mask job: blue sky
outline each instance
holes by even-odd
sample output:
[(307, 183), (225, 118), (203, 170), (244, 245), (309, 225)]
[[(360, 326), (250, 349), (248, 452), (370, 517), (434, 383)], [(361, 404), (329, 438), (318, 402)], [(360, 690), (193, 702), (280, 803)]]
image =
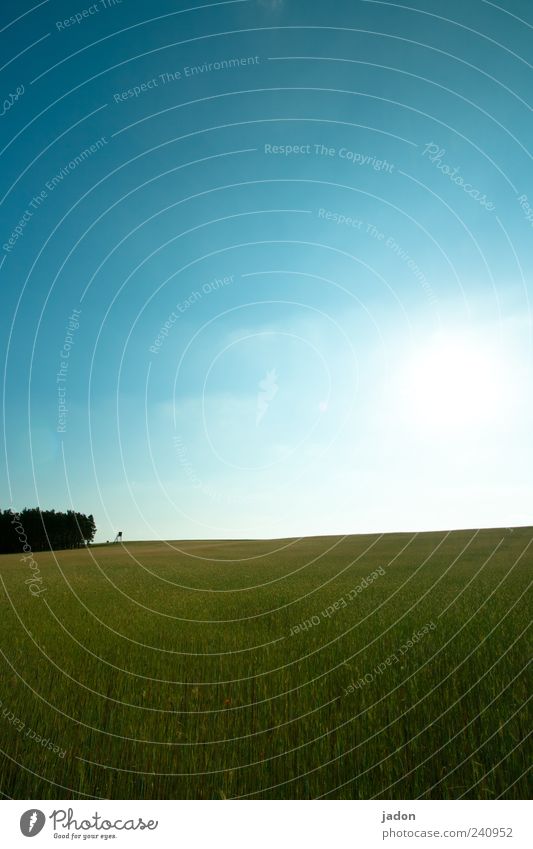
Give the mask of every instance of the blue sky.
[(70, 507), (95, 514), (100, 541), (122, 529), (126, 539), (278, 536), (530, 524), (532, 511), (531, 291), (533, 207), (531, 156), (531, 7), (525, 0), (401, 4), (378, 2), (311, 3), (295, 0), (216, 3), (62, 2), (8, 2), (2, 4), (0, 31), (2, 50), (0, 320), (3, 360), (3, 444), (0, 477), (3, 506)]

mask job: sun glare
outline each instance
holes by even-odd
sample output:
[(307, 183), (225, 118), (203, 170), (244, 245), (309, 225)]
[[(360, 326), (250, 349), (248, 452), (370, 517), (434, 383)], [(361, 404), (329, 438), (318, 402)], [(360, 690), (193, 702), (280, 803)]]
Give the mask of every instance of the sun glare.
[(417, 422), (446, 427), (479, 427), (492, 413), (497, 405), (500, 396), (501, 384), (499, 360), (492, 345), (469, 338), (438, 334), (418, 350), (408, 365), (404, 388), (406, 401)]

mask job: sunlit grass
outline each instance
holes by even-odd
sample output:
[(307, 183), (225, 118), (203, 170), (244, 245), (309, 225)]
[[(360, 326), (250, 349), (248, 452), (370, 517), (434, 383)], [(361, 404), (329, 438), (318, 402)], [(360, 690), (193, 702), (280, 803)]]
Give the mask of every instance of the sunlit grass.
[[(519, 798), (526, 795), (527, 745), (527, 587), (531, 577), (532, 529), (307, 539), (298, 542), (144, 543), (35, 555), (47, 590), (37, 599), (28, 592), (26, 567), (17, 555), (0, 557), (3, 598), (0, 643), (3, 656), (0, 716), (3, 756), (1, 792), (17, 798), (71, 798), (83, 795), (116, 798), (312, 798), (326, 794), (331, 798)], [(380, 566), (385, 572), (329, 616), (322, 614)], [(431, 622), (437, 626), (382, 671), (378, 671), (418, 629)], [(291, 635), (291, 629), (308, 619), (315, 624)], [(345, 695), (347, 688), (366, 676), (368, 681)], [(49, 749), (35, 739), (37, 734), (51, 743)]]

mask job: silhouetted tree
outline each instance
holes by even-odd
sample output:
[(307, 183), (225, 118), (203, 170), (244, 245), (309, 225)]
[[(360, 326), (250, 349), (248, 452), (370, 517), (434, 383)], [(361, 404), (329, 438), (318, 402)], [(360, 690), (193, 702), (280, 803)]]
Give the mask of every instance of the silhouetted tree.
[(8, 510), (0, 510), (0, 553), (9, 553), (76, 548), (92, 542), (96, 532), (95, 517), (70, 510), (65, 513), (52, 510), (42, 511), (38, 508), (26, 508), (18, 513)]

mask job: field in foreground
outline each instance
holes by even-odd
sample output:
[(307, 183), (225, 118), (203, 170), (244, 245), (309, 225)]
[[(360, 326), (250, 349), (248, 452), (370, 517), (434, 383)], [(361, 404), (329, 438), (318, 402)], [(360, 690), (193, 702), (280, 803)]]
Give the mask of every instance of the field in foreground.
[(523, 798), (527, 796), (528, 742), (527, 593), (533, 565), (533, 528), (318, 538), (276, 541), (138, 543), (35, 555), (45, 591), (35, 598), (29, 591), (30, 569), (17, 555), (0, 556), (2, 586), (0, 724), (1, 750), (0, 792), (13, 798), (420, 798)]

